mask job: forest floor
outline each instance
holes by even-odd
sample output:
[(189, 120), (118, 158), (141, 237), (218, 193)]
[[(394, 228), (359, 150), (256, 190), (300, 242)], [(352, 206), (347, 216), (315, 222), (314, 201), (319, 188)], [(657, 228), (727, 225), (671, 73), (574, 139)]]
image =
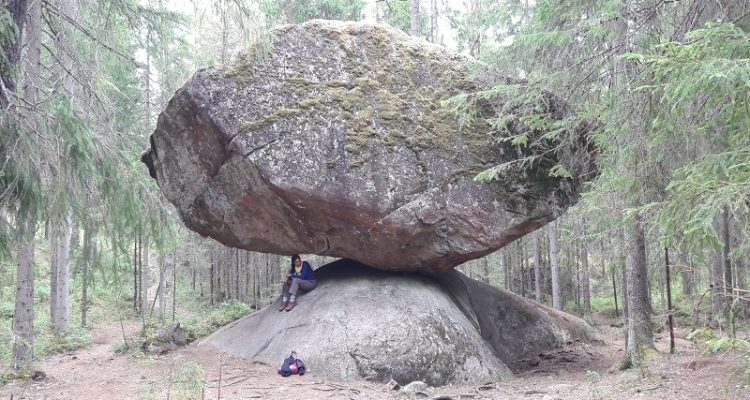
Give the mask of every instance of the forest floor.
[[(603, 322), (597, 327), (602, 343), (574, 343), (563, 349), (543, 354), (532, 362), (535, 366), (516, 371), (515, 378), (505, 382), (492, 382), (482, 385), (440, 387), (414, 394), (388, 388), (385, 384), (365, 381), (334, 381), (316, 376), (313, 370), (303, 376), (281, 377), (275, 373), (277, 367), (250, 362), (227, 355), (205, 346), (190, 345), (162, 356), (150, 356), (135, 352), (116, 354), (113, 350), (115, 342), (122, 342), (123, 333), (119, 322), (94, 329), (94, 341), (88, 346), (71, 352), (41, 359), (36, 366), (47, 375), (39, 382), (15, 380), (0, 387), (0, 399), (28, 400), (75, 399), (79, 400), (182, 399), (326, 399), (537, 399), (541, 400), (566, 399), (743, 399), (750, 399), (750, 386), (744, 376), (748, 361), (741, 354), (730, 352), (717, 355), (704, 355), (702, 347), (681, 338), (688, 332), (677, 330), (676, 355), (668, 355), (669, 337), (667, 333), (658, 333), (656, 343), (659, 353), (650, 354), (646, 369), (609, 372), (624, 353), (621, 329)], [(136, 321), (124, 326), (126, 332), (135, 332), (138, 327)]]

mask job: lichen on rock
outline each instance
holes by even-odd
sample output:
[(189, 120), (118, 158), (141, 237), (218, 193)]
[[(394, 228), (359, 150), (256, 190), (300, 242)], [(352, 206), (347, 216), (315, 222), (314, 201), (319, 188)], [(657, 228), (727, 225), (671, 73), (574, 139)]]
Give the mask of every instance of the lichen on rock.
[[(526, 125), (516, 116), (501, 129), (495, 123), (502, 105), (474, 94), (491, 88), (471, 75), (475, 61), (386, 26), (332, 21), (314, 21), (278, 28), (264, 58), (246, 54), (231, 65), (201, 70), (177, 93), (161, 116), (145, 160), (167, 198), (174, 204), (188, 227), (233, 247), (284, 254), (311, 253), (348, 257), (378, 268), (443, 270), (489, 253), (551, 220), (576, 199), (584, 178), (594, 167), (588, 163), (568, 177), (552, 176), (549, 170), (560, 161), (557, 153), (573, 159), (586, 149), (586, 142), (570, 144), (561, 153), (536, 149), (543, 157), (524, 167), (517, 161), (529, 157), (529, 151), (502, 139), (508, 129)], [(471, 179), (480, 171), (499, 164), (511, 165), (495, 183), (477, 183)], [(459, 115), (445, 100), (464, 94), (479, 110), (468, 117)], [(564, 119), (569, 111), (558, 102), (546, 102), (555, 118)]]

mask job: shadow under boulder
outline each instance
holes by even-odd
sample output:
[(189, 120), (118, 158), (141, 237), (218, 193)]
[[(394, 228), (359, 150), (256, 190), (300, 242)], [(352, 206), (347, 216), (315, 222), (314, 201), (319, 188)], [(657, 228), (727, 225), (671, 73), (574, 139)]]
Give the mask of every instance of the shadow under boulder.
[(402, 384), (417, 380), (436, 386), (460, 383), (480, 383), (504, 380), (512, 375), (506, 364), (538, 352), (561, 346), (567, 341), (591, 338), (591, 330), (583, 321), (575, 317), (553, 311), (510, 293), (473, 280), (456, 271), (436, 278), (419, 274), (376, 270), (350, 260), (339, 260), (315, 270), (319, 283), (316, 289), (299, 297), (298, 306), (290, 312), (277, 312), (278, 302), (224, 327), (201, 341), (199, 345), (209, 345), (231, 354), (275, 366), (292, 350), (296, 350), (310, 371), (320, 376), (341, 379), (363, 379), (385, 382), (393, 379)]

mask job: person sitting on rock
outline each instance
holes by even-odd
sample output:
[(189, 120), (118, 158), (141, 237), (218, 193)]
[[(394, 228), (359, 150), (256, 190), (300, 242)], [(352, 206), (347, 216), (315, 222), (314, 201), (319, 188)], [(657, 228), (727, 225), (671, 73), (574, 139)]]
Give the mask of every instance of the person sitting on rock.
[(299, 290), (310, 291), (317, 287), (317, 282), (313, 270), (307, 261), (302, 261), (299, 255), (296, 254), (291, 256), (291, 266), (289, 271), (282, 280), (282, 302), (278, 309), (280, 311), (291, 311), (296, 305), (296, 296)]

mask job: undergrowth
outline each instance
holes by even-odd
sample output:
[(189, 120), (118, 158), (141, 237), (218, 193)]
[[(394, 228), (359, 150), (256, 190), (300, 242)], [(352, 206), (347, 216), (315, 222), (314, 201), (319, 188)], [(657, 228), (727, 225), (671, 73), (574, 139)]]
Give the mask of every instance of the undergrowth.
[(701, 342), (706, 346), (700, 356), (707, 354), (728, 353), (726, 352), (734, 351), (741, 355), (743, 360), (743, 376), (746, 382), (750, 383), (750, 340), (740, 338), (717, 335), (713, 329), (707, 328), (698, 328), (686, 336), (686, 339), (696, 342)]
[(208, 335), (217, 329), (246, 315), (253, 309), (246, 304), (235, 300), (231, 300), (221, 304), (217, 307), (199, 311), (185, 318), (180, 321), (186, 337), (189, 343), (190, 342)]

